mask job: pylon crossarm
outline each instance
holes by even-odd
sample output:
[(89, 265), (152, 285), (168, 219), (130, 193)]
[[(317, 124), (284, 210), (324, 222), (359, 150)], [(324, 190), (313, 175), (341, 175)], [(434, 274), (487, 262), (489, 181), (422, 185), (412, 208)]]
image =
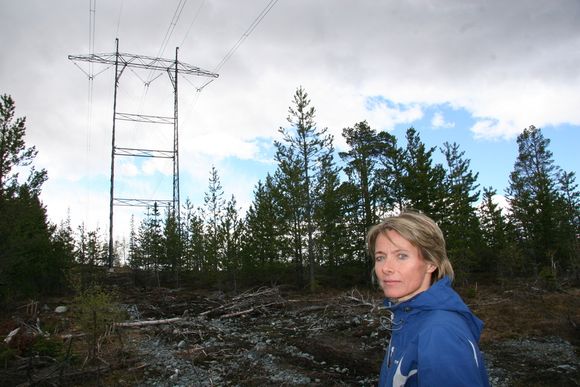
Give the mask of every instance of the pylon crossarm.
[(173, 204), (173, 200), (166, 200), (144, 199), (138, 199), (118, 198), (114, 198), (115, 205), (118, 206), (142, 207), (150, 207), (156, 204), (158, 207), (171, 208)]
[(115, 147), (115, 155), (121, 156), (144, 157), (167, 158), (173, 158), (175, 153), (174, 151), (160, 150), (143, 149), (135, 148), (131, 148)]
[[(123, 53), (101, 53), (85, 55), (69, 55), (67, 59), (74, 61), (86, 61), (90, 62), (115, 65), (117, 58), (119, 64), (125, 66), (151, 70), (158, 70), (162, 71), (175, 70), (176, 65), (175, 60)], [(188, 75), (205, 76), (205, 77), (218, 78), (218, 74), (181, 62), (177, 62), (177, 72)]]
[(115, 118), (118, 120), (147, 123), (164, 124), (169, 124), (173, 125), (175, 120), (174, 117), (160, 116), (144, 115), (140, 114), (120, 113), (116, 113)]

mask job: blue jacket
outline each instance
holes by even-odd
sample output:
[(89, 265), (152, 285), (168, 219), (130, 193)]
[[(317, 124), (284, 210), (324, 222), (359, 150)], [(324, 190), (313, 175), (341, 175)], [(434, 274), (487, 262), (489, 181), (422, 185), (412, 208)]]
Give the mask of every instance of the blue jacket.
[(451, 282), (447, 276), (435, 283), (427, 290), (406, 301), (396, 304), (386, 300), (385, 304), (393, 313), (392, 336), (381, 369), (379, 386), (443, 386), (447, 387), (458, 386), (489, 386), (487, 371), (478, 344), (483, 324), (470, 310), (460, 297), (451, 287)]

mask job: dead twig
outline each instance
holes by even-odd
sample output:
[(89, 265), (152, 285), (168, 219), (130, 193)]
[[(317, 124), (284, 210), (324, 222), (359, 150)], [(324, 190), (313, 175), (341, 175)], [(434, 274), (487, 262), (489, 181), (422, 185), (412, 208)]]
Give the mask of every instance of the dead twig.
[(358, 307), (359, 306), (363, 306), (370, 307), (372, 311), (379, 306), (379, 304), (371, 298), (367, 299), (355, 288), (356, 289), (351, 290), (350, 294), (346, 293), (348, 294), (343, 295), (343, 298), (347, 300), (356, 302)]

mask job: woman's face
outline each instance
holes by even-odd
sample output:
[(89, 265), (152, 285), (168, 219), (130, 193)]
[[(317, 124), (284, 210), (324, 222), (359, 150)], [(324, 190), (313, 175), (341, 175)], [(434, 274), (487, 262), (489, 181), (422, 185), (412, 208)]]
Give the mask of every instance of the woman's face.
[(375, 243), (374, 269), (380, 285), (386, 297), (392, 300), (403, 301), (410, 299), (417, 294), (426, 290), (430, 287), (431, 281), (431, 274), (435, 271), (436, 267), (432, 264), (426, 262), (422, 257), (419, 248), (413, 245), (394, 230), (389, 230), (384, 233), (379, 234)]

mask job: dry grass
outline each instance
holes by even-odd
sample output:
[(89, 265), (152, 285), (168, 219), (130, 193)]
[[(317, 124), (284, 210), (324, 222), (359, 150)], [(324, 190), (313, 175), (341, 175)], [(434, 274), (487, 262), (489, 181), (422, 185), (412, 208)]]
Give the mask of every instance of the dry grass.
[[(471, 289), (459, 289), (476, 315), (484, 321), (485, 328), (481, 339), (483, 343), (527, 337), (537, 337), (558, 336), (571, 342), (576, 346), (580, 345), (579, 327), (580, 323), (580, 289), (572, 288), (549, 292), (525, 283), (515, 283), (508, 290), (499, 286), (479, 286), (475, 292)], [(470, 294), (472, 297), (464, 296)]]

